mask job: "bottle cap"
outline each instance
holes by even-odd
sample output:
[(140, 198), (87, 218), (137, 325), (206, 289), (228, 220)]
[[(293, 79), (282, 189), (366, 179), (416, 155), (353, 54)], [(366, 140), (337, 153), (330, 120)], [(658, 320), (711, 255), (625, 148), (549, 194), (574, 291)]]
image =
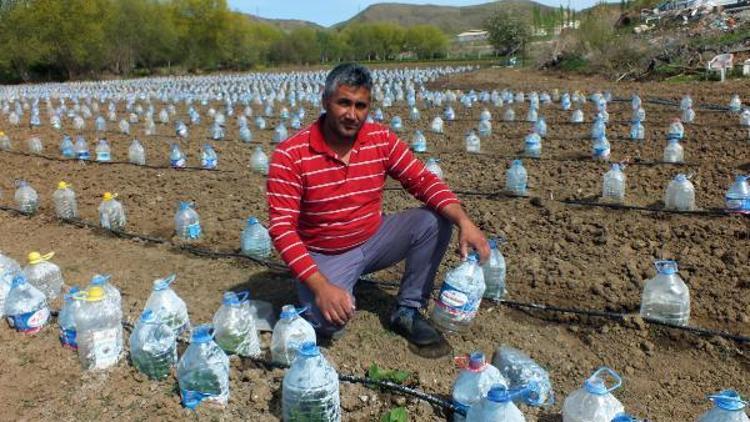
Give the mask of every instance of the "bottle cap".
[(27, 279), (23, 273), (17, 273), (12, 280), (11, 287), (12, 288), (20, 286), (27, 283)]
[(486, 363), (484, 353), (480, 352), (474, 352), (469, 355), (468, 369), (474, 370), (478, 370), (483, 369)]
[(495, 239), (490, 239), (488, 242), (490, 249), (497, 249), (497, 240)]
[(687, 181), (687, 178), (685, 174), (679, 174), (675, 177), (675, 181), (679, 182), (683, 182)]
[(51, 252), (45, 255), (42, 255), (38, 252), (32, 252), (28, 254), (28, 260), (29, 264), (38, 264), (42, 262), (46, 262), (54, 256), (54, 252)]
[(306, 357), (313, 357), (321, 355), (319, 349), (315, 343), (310, 341), (308, 341), (303, 343), (300, 347), (298, 351), (299, 355)]
[(113, 194), (110, 192), (105, 192), (103, 195), (103, 200), (106, 201), (110, 201), (117, 197), (119, 195), (115, 194), (117, 193)]
[(747, 406), (748, 402), (741, 399), (740, 395), (736, 391), (732, 390), (724, 390), (717, 394), (708, 397), (718, 408), (729, 411), (741, 411)]
[(86, 301), (92, 302), (95, 301), (100, 301), (104, 299), (106, 295), (104, 288), (100, 286), (97, 285), (89, 287), (86, 291)]
[(192, 335), (191, 340), (192, 343), (205, 343), (211, 341), (213, 337), (213, 329), (212, 325), (208, 324), (202, 324), (195, 328)]
[(91, 281), (91, 285), (97, 286), (101, 286), (105, 284), (111, 279), (111, 275), (105, 274), (106, 275), (96, 274), (92, 277)]
[(252, 217), (252, 216), (248, 218), (247, 223), (249, 225), (254, 225), (259, 223), (256, 217)]
[(479, 262), (479, 257), (478, 253), (474, 252), (470, 252), (467, 256), (467, 261), (474, 262)]
[(72, 186), (70, 185), (69, 185), (65, 182), (64, 181), (60, 181), (57, 186), (58, 189), (63, 190), (68, 188)]
[(674, 274), (678, 272), (678, 265), (676, 261), (672, 260), (660, 260), (655, 262), (655, 266), (658, 273), (663, 274), (669, 275)]

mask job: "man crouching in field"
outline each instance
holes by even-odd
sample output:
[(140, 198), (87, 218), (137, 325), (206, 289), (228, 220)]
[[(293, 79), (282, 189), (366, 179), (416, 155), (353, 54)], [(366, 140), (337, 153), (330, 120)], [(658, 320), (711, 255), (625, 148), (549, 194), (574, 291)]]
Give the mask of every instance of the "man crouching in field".
[[(437, 344), (443, 338), (421, 312), (428, 304), (437, 270), (451, 238), (452, 224), (458, 227), (461, 254), (465, 257), (470, 248), (477, 249), (483, 262), (489, 256), (489, 246), (483, 234), (470, 219), (449, 187), (425, 168), (423, 164), (395, 134), (382, 125), (366, 123), (371, 101), (372, 78), (368, 69), (356, 64), (341, 64), (328, 74), (322, 98), (325, 111), (316, 122), (278, 145), (272, 157), (267, 183), (267, 193), (270, 221), (269, 231), (277, 250), (298, 281), (298, 295), (302, 304), (309, 307), (308, 318), (320, 335), (338, 337), (355, 312), (353, 289), (361, 275), (380, 270), (406, 260), (396, 306), (390, 317), (390, 328), (418, 347)], [(427, 207), (410, 209), (394, 215), (382, 215), (382, 198), (387, 175), (391, 176)]]

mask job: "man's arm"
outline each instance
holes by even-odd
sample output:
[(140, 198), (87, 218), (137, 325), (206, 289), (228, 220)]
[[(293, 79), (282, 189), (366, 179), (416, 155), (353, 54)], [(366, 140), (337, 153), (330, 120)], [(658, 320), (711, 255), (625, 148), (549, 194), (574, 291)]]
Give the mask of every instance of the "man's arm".
[(303, 190), (302, 179), (290, 156), (285, 151), (277, 149), (272, 157), (267, 182), (267, 197), (270, 221), (269, 232), (275, 247), (295, 277), (306, 284), (315, 295), (316, 304), (325, 318), (332, 323), (343, 325), (353, 316), (354, 308), (352, 299), (348, 292), (330, 283), (320, 271), (297, 233), (297, 227), (300, 210), (300, 204)]
[(471, 220), (462, 207), (459, 200), (446, 184), (436, 176), (427, 170), (422, 162), (414, 156), (405, 143), (397, 138), (394, 134), (389, 133), (390, 153), (388, 157), (388, 174), (397, 180), (416, 198), (435, 210), (459, 228), (459, 248), (462, 258), (466, 258), (470, 247), (478, 251), (482, 262), (489, 258), (489, 245), (481, 231)]

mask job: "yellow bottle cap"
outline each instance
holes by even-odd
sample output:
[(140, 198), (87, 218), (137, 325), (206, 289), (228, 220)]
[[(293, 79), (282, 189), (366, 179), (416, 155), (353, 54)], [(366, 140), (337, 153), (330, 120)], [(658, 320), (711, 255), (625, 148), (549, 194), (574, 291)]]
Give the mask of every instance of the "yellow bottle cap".
[(89, 301), (99, 301), (104, 299), (105, 297), (105, 289), (99, 286), (92, 286), (87, 289), (87, 295), (86, 300)]
[(35, 251), (28, 254), (28, 260), (30, 264), (37, 264), (42, 262), (46, 262), (54, 256), (54, 252), (51, 252), (45, 255), (41, 255), (40, 253)]
[(103, 200), (106, 201), (110, 201), (117, 197), (118, 196), (117, 194), (113, 194), (109, 192), (105, 192), (103, 195)]
[(60, 181), (57, 186), (57, 188), (62, 190), (71, 187), (66, 182), (62, 181)]

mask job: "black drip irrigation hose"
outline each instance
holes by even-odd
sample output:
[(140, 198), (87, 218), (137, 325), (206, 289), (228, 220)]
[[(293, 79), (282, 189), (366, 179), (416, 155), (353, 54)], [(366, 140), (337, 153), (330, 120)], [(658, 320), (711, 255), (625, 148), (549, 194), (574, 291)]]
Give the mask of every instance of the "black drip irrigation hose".
[(694, 216), (703, 216), (722, 217), (734, 215), (742, 215), (746, 216), (749, 214), (739, 213), (732, 213), (725, 210), (716, 208), (702, 209), (690, 211), (685, 211), (673, 210), (661, 208), (645, 207), (621, 204), (589, 201), (581, 200), (565, 199), (567, 200), (559, 200), (558, 202), (569, 205), (609, 208), (611, 209), (630, 210), (642, 211), (660, 213), (676, 214)]
[(188, 171), (196, 171), (220, 173), (233, 173), (236, 171), (230, 170), (208, 169), (200, 167), (188, 166), (177, 168), (170, 166), (159, 166), (146, 164), (142, 165), (137, 164), (126, 161), (107, 161), (105, 162), (93, 160), (81, 160), (74, 158), (62, 158), (39, 154), (35, 154), (26, 152), (18, 151), (0, 150), (0, 152), (9, 154), (42, 159), (49, 161), (62, 162), (77, 162), (84, 165), (92, 164), (97, 165), (125, 165), (143, 168), (165, 170)]

